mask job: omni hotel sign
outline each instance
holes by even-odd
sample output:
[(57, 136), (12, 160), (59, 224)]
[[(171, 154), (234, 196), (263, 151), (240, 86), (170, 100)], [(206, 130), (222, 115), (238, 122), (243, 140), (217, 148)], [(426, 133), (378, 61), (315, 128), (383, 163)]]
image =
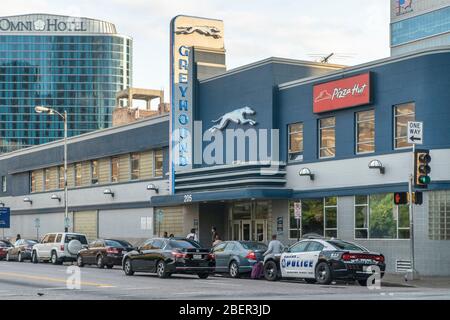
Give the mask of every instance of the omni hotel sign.
[(26, 21), (18, 20), (11, 20), (7, 18), (0, 18), (0, 32), (86, 32), (87, 30), (85, 23), (81, 19), (73, 18), (69, 18), (61, 19), (53, 18), (30, 20)]
[(193, 111), (195, 77), (194, 70), (193, 47), (198, 47), (214, 49), (224, 49), (223, 30), (224, 26), (222, 21), (185, 16), (178, 16), (171, 20), (171, 151), (171, 172), (172, 188), (173, 190), (175, 172), (192, 169), (193, 159), (193, 143), (194, 109)]

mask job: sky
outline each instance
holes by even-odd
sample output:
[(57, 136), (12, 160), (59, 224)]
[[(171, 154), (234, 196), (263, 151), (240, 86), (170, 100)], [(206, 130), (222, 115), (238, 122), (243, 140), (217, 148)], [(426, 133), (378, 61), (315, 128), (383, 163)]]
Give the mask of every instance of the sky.
[(355, 65), (389, 56), (389, 0), (196, 0), (186, 1), (174, 0), (0, 0), (3, 4), (1, 16), (35, 13), (46, 13), (86, 17), (103, 20), (114, 23), (119, 33), (133, 37), (134, 42), (133, 87), (163, 89), (169, 93), (169, 25), (172, 17), (181, 14), (225, 20), (225, 45), (227, 52), (227, 68), (231, 69), (270, 57), (276, 57), (316, 61), (318, 55), (326, 55), (333, 52), (339, 56), (330, 62), (348, 65)]

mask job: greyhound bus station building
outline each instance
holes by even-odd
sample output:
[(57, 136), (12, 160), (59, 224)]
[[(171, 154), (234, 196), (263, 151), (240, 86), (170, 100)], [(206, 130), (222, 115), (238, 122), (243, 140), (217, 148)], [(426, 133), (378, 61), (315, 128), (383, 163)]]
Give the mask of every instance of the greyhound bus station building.
[[(104, 237), (124, 238), (135, 242), (166, 232), (183, 237), (194, 227), (203, 245), (211, 245), (211, 227), (216, 226), (222, 240), (250, 240), (268, 242), (274, 233), (285, 244), (295, 243), (298, 237), (313, 234), (352, 241), (385, 255), (388, 272), (402, 272), (410, 263), (410, 215), (408, 206), (394, 206), (394, 193), (408, 191), (408, 178), (412, 170), (412, 146), (407, 143), (407, 121), (424, 122), (424, 149), (431, 149), (431, 183), (424, 193), (423, 205), (414, 206), (415, 267), (422, 275), (450, 275), (450, 48), (444, 47), (414, 52), (350, 67), (279, 58), (270, 58), (226, 72), (223, 39), (198, 32), (194, 34), (177, 33), (177, 23), (186, 24), (191, 20), (172, 21), (172, 108), (170, 116), (164, 115), (113, 128), (96, 131), (69, 139), (69, 190), (70, 230), (87, 233), (89, 238)], [(62, 195), (59, 171), (62, 161), (62, 141), (47, 144), (0, 155), (0, 175), (2, 179), (0, 202), (11, 208), (11, 228), (4, 231), (11, 237), (18, 233), (27, 238), (64, 228), (64, 205), (52, 195)], [(224, 28), (220, 21), (214, 21), (216, 30)], [(37, 217), (40, 222), (39, 230), (34, 226)]]

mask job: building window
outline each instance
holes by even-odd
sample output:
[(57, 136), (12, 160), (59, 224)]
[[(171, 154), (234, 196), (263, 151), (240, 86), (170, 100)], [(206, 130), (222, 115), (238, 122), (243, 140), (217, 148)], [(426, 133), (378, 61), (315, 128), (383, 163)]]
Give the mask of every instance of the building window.
[(308, 234), (312, 234), (329, 237), (337, 237), (338, 230), (337, 223), (337, 197), (327, 197), (329, 198), (311, 199), (301, 200), (302, 211), (302, 215), (300, 223), (300, 235), (297, 234), (297, 219), (295, 218), (294, 201), (289, 202), (289, 239), (297, 239), (297, 237), (302, 237)]
[(162, 150), (158, 150), (154, 152), (154, 177), (159, 177), (157, 178), (163, 177), (163, 152)]
[(320, 142), (319, 151), (319, 158), (331, 158), (335, 156), (335, 120), (334, 116), (329, 118), (321, 119), (319, 121), (319, 144)]
[(75, 178), (75, 186), (78, 187), (82, 185), (82, 164), (80, 163), (76, 163), (74, 167), (75, 173), (74, 172)]
[(50, 169), (44, 169), (44, 191), (47, 191), (51, 189), (50, 183), (51, 181), (50, 173)]
[(450, 240), (450, 189), (445, 191), (434, 191), (428, 193), (429, 197), (429, 236), (430, 240)]
[(64, 170), (64, 166), (60, 166), (58, 169), (59, 178), (58, 179), (58, 185), (59, 189), (64, 189), (65, 187), (65, 183)]
[(289, 160), (292, 161), (299, 161), (303, 160), (303, 123), (293, 123), (295, 124), (290, 124), (288, 127), (288, 133), (289, 153)]
[(395, 132), (394, 143), (395, 149), (407, 148), (413, 146), (407, 142), (408, 137), (407, 136), (407, 131), (408, 133), (407, 126), (409, 121), (415, 121), (415, 103), (408, 103), (406, 104), (398, 105), (394, 107), (394, 116)]
[(336, 238), (337, 236), (337, 197), (330, 197), (324, 199), (324, 227), (325, 237), (332, 237)]
[(32, 193), (35, 192), (36, 192), (36, 172), (34, 171), (33, 170), (30, 174), (30, 188)]
[(1, 179), (2, 191), (3, 193), (7, 192), (7, 180), (6, 176), (2, 176)]
[(368, 111), (358, 112), (356, 114), (356, 154), (366, 153), (370, 153), (375, 151), (375, 113), (373, 109)]
[(409, 228), (410, 224), (409, 217), (409, 209), (408, 205), (394, 206), (393, 193), (387, 194), (380, 194), (365, 196), (355, 196), (355, 239), (409, 239)]
[(114, 157), (112, 158), (111, 159), (111, 182), (113, 183), (117, 183), (119, 180), (119, 157)]
[(91, 161), (91, 184), (94, 185), (98, 184), (99, 182), (99, 175), (98, 160), (95, 160)]
[(130, 158), (131, 164), (131, 180), (138, 180), (140, 176), (140, 154), (136, 153), (132, 153)]

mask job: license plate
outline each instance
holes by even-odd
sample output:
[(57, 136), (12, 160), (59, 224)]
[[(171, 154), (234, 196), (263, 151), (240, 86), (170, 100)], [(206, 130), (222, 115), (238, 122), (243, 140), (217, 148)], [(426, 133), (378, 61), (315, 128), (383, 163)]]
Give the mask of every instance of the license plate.
[(372, 267), (371, 269), (372, 266), (363, 266), (363, 272), (366, 273), (372, 273), (373, 271)]
[(193, 255), (193, 259), (196, 260), (201, 260), (202, 259), (202, 255)]

